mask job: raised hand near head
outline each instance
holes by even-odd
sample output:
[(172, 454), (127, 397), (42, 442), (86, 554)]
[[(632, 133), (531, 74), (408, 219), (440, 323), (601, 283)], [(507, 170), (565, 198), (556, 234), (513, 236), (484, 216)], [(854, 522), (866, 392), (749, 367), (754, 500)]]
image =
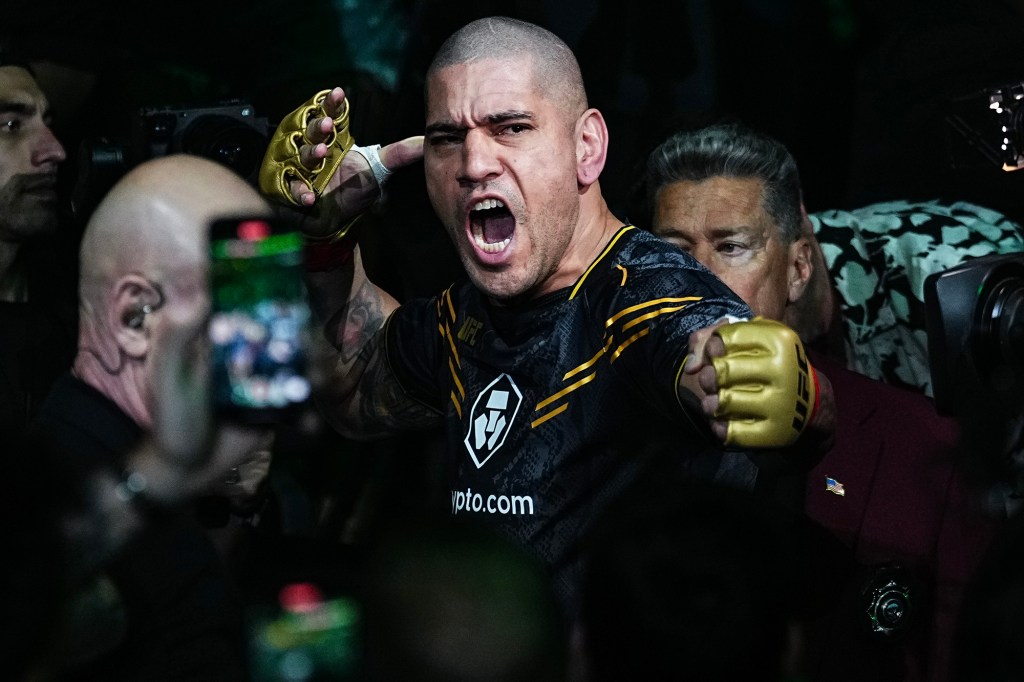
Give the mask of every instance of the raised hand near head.
[(300, 208), (317, 207), (321, 218), (317, 227), (319, 237), (342, 233), (379, 198), (383, 185), (392, 172), (422, 158), (423, 136), (413, 136), (385, 146), (375, 145), (363, 147), (356, 144), (349, 130), (349, 105), (343, 89), (337, 87), (319, 93), (282, 119), (269, 144), (260, 172), (260, 189), (267, 196), (281, 203)]

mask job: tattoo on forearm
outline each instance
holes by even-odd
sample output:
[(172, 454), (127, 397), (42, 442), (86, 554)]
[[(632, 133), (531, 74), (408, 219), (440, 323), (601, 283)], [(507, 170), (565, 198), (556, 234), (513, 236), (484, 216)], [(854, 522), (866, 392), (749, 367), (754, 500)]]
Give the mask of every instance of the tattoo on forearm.
[(341, 354), (341, 361), (346, 364), (356, 363), (364, 348), (383, 326), (385, 319), (382, 299), (378, 290), (366, 281), (353, 295), (348, 303), (335, 318), (339, 320), (336, 330), (334, 344)]
[(428, 427), (438, 422), (438, 414), (408, 396), (401, 387), (386, 361), (384, 347), (384, 325), (387, 317), (385, 304), (378, 289), (369, 283), (364, 283), (350, 298), (348, 304), (335, 315), (328, 329), (333, 329), (332, 343), (338, 351), (335, 361), (335, 384), (332, 392), (339, 403), (351, 405), (345, 413), (358, 421), (358, 430), (365, 435), (384, 434), (396, 431)]

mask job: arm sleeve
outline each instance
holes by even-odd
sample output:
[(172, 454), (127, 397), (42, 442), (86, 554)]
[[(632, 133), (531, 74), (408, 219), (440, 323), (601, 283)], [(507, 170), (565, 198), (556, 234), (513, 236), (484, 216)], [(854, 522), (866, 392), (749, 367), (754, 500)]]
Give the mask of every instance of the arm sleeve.
[(396, 379), (408, 396), (429, 408), (441, 413), (444, 405), (446, 380), (443, 340), (448, 332), (442, 323), (438, 311), (438, 299), (416, 299), (401, 305), (387, 320), (385, 332), (385, 348), (386, 360)]
[(721, 282), (708, 272), (699, 269), (683, 270), (665, 268), (634, 279), (631, 286), (620, 289), (614, 307), (615, 312), (605, 325), (612, 340), (609, 351), (612, 355), (612, 366), (625, 373), (630, 383), (643, 394), (652, 396), (671, 413), (677, 414), (683, 407), (679, 399), (677, 385), (681, 368), (688, 350), (689, 335), (695, 331), (709, 326), (728, 316), (746, 320), (753, 317), (749, 307)]

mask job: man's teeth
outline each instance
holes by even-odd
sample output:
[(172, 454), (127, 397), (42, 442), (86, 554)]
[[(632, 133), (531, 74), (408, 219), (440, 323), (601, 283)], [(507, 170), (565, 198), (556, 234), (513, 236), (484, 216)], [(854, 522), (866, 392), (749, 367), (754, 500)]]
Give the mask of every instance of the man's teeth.
[(485, 253), (497, 253), (503, 250), (511, 241), (511, 236), (501, 241), (493, 243), (489, 243), (484, 240), (482, 233), (474, 231), (474, 240), (477, 246)]
[[(511, 236), (497, 242), (486, 242), (482, 225), (478, 224), (474, 224), (472, 228), (473, 240), (483, 253), (498, 253), (505, 249), (511, 241)], [(486, 198), (481, 200), (471, 207), (471, 211), (480, 211), (506, 207), (503, 202), (494, 198)]]
[(481, 200), (471, 208), (472, 211), (485, 210), (497, 208), (504, 208), (504, 204), (499, 200), (491, 198)]

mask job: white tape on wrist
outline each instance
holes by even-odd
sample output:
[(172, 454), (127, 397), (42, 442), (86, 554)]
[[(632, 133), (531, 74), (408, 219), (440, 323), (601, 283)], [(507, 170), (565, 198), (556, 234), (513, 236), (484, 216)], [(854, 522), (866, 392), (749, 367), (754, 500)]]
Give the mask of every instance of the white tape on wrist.
[(380, 158), (379, 152), (381, 148), (379, 144), (366, 147), (355, 145), (349, 150), (359, 153), (368, 163), (379, 188), (382, 189), (384, 184), (392, 172), (384, 166)]

